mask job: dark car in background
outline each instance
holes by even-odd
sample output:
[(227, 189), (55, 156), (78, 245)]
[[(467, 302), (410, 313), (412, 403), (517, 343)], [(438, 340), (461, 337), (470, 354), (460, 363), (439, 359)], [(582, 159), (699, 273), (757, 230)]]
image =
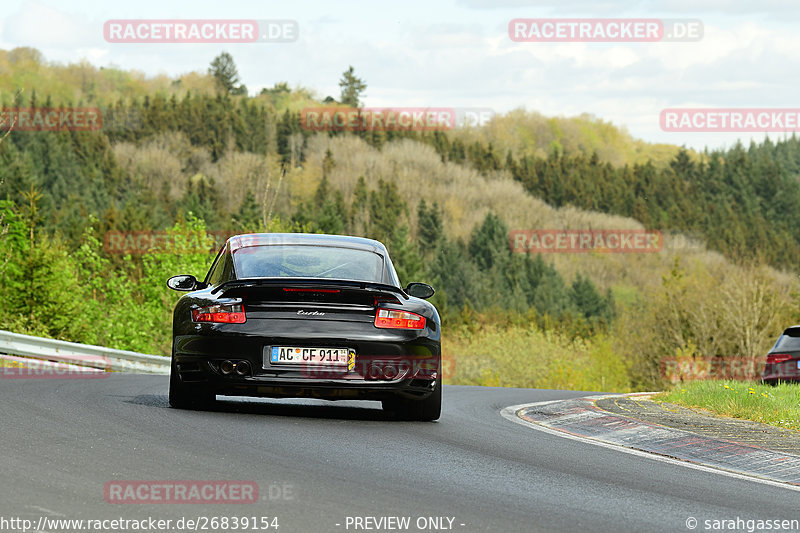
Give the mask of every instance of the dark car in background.
[(441, 368), (441, 323), (436, 307), (426, 301), (435, 291), (425, 283), (410, 283), (403, 289), (384, 245), (377, 241), (358, 237), (311, 234), (250, 234), (231, 237), (222, 247), (203, 282), (187, 275), (175, 276), (166, 282), (171, 289), (189, 292), (176, 303), (173, 320), (173, 342), (169, 396), (170, 405), (177, 408), (202, 408), (213, 404), (217, 395), (265, 397), (307, 397), (335, 400), (339, 399), (380, 400), (384, 409), (404, 419), (434, 420), (440, 417), (442, 391)]
[(777, 383), (783, 381), (800, 381), (800, 325), (787, 328), (778, 339), (767, 355), (766, 365), (762, 373), (762, 381), (769, 383)]

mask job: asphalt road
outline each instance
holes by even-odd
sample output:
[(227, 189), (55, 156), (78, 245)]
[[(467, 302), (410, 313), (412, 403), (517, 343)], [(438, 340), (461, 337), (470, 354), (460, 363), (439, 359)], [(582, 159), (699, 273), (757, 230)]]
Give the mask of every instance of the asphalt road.
[[(580, 396), (577, 392), (445, 386), (443, 416), (436, 424), (389, 420), (374, 402), (328, 402), (312, 400), (224, 400), (215, 412), (178, 411), (167, 407), (167, 376), (117, 375), (102, 379), (0, 379), (0, 530), (3, 519), (22, 518), (37, 522), (40, 516), (69, 519), (171, 519), (223, 516), (278, 517), (279, 532), (374, 531), (371, 520), (356, 530), (356, 517), (410, 516), (410, 527), (400, 531), (433, 531), (426, 517), (447, 517), (441, 522), (452, 531), (689, 531), (685, 523), (690, 516), (699, 520), (696, 531), (704, 531), (705, 519), (800, 519), (800, 493), (668, 464), (546, 434), (505, 420), (498, 412), (508, 405)], [(115, 504), (105, 501), (104, 485), (113, 480), (236, 480), (257, 482), (260, 502), (248, 504)]]

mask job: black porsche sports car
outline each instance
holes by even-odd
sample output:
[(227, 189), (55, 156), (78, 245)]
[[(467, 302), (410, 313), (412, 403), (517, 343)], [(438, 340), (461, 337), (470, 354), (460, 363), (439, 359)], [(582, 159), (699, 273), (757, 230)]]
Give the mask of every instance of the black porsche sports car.
[(216, 395), (381, 400), (383, 408), (404, 419), (435, 420), (441, 415), (441, 321), (435, 306), (424, 300), (435, 294), (432, 287), (423, 283), (410, 283), (403, 289), (384, 245), (377, 241), (358, 237), (311, 234), (249, 234), (230, 237), (220, 250), (203, 282), (190, 275), (173, 276), (166, 284), (176, 291), (191, 291), (179, 299), (174, 312), (169, 403), (175, 408), (202, 408), (215, 402)]

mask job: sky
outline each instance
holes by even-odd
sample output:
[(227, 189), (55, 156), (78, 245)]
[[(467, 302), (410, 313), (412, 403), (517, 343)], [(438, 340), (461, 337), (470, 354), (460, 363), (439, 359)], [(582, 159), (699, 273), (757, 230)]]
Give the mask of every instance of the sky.
[[(661, 110), (673, 108), (799, 108), (797, 97), (800, 80), (800, 32), (800, 2), (779, 0), (674, 0), (670, 1), (570, 0), (479, 0), (376, 2), (346, 0), (330, 1), (201, 0), (105, 2), (82, 0), (4, 0), (0, 23), (0, 49), (28, 46), (39, 49), (47, 60), (66, 64), (84, 59), (93, 64), (174, 76), (191, 71), (206, 71), (212, 59), (224, 50), (233, 55), (241, 80), (252, 94), (283, 81), (312, 89), (319, 97), (339, 96), (338, 80), (350, 64), (368, 86), (362, 101), (367, 107), (455, 107), (488, 108), (499, 114), (520, 108), (550, 116), (573, 116), (585, 113), (626, 129), (637, 139), (688, 146), (699, 150), (730, 147), (733, 143), (764, 139), (764, 133), (663, 131), (658, 121)], [(244, 19), (297, 21), (299, 38), (292, 42), (164, 44), (106, 42), (103, 33), (104, 22), (114, 19)], [(700, 19), (703, 30), (702, 39), (689, 42), (514, 42), (508, 35), (509, 21), (519, 18), (623, 18)], [(770, 138), (781, 138), (785, 133), (769, 133)]]

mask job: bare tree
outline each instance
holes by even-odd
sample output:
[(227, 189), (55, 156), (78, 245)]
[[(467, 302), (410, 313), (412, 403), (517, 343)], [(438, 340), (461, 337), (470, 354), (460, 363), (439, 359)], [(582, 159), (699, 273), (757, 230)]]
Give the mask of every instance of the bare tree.
[(273, 216), (273, 211), (274, 205), (279, 193), (281, 185), (286, 173), (286, 165), (282, 163), (278, 182), (272, 190), (272, 180), (267, 171), (265, 188), (261, 202), (262, 212), (262, 221), (264, 228), (268, 228)]
[(295, 133), (290, 135), (288, 140), (291, 156), (290, 155), (292, 168), (295, 168), (302, 157), (302, 152), (304, 144), (304, 137), (302, 133)]

